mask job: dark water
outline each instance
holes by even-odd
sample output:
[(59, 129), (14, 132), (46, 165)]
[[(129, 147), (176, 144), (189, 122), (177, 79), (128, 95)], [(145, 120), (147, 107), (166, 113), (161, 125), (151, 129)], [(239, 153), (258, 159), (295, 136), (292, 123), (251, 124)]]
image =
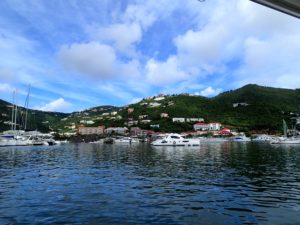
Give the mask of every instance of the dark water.
[(293, 225), (300, 224), (300, 146), (271, 146), (267, 144), (219, 143), (221, 144), (202, 144), (200, 148), (187, 149), (181, 148), (156, 148), (143, 144), (129, 146), (123, 145), (111, 145), (89, 144), (37, 147), (0, 148), (0, 224), (188, 224), (284, 224)]

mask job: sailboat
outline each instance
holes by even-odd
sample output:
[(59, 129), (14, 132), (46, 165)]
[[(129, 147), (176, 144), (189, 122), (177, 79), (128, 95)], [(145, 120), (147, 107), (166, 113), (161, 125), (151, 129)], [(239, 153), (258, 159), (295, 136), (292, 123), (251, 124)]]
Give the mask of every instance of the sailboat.
[(15, 105), (16, 97), (16, 91), (14, 91), (13, 94), (12, 116), (11, 126), (11, 130), (6, 131), (5, 130), (1, 136), (0, 134), (0, 146), (21, 146), (30, 145), (32, 144), (32, 140), (29, 139), (29, 137), (24, 135), (26, 131), (22, 130), (17, 130), (17, 115), (18, 107), (16, 103)]
[[(13, 95), (12, 114), (11, 129), (7, 131), (4, 131), (0, 136), (0, 147), (3, 146), (15, 146), (38, 145), (52, 145), (56, 144), (56, 143), (51, 134), (44, 134), (38, 131), (26, 131), (27, 127), (28, 104), (29, 100), (30, 87), (29, 85), (28, 93), (26, 99), (24, 109), (25, 107), (25, 118), (23, 122), (22, 123), (24, 130), (17, 129), (17, 125), (18, 107), (16, 103), (16, 91), (14, 91)], [(20, 127), (22, 125), (19, 125), (19, 129)]]
[(270, 142), (272, 144), (300, 144), (300, 137), (296, 132), (296, 127), (299, 123), (300, 125), (300, 118), (298, 117), (294, 118), (292, 118), (296, 120), (295, 124), (292, 130), (293, 130), (293, 135), (289, 137), (288, 138), (287, 125), (285, 120), (283, 120), (283, 130), (284, 136), (282, 137), (280, 137)]

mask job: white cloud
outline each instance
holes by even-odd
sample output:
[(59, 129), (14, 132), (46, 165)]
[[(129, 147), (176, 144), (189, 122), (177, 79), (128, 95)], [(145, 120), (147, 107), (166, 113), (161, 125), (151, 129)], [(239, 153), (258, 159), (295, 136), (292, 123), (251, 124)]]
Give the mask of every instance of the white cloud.
[[(217, 89), (215, 89), (210, 86), (206, 88), (201, 91), (200, 94), (202, 96), (209, 97), (214, 96), (218, 94), (223, 90), (219, 88)], [(196, 93), (194, 94), (198, 94), (200, 93)]]
[(13, 90), (12, 86), (6, 83), (0, 83), (0, 94), (1, 92), (4, 93), (12, 92)]
[(117, 24), (113, 24), (103, 27), (97, 27), (93, 26), (88, 28), (90, 35), (97, 40), (105, 41), (114, 45), (117, 50), (124, 53), (131, 54), (134, 50), (134, 44), (138, 43), (141, 39), (142, 35), (142, 32), (139, 24), (135, 23), (127, 24), (123, 23), (119, 23)]
[(58, 99), (48, 103), (43, 106), (38, 108), (40, 110), (45, 111), (49, 111), (62, 112), (69, 111), (72, 104), (66, 101), (62, 98), (60, 98)]
[(176, 57), (173, 56), (168, 58), (166, 62), (160, 62), (153, 59), (151, 59), (147, 62), (145, 67), (146, 71), (146, 75), (147, 81), (151, 84), (159, 86), (167, 85), (181, 81), (188, 79), (189, 75), (189, 74), (180, 69)]
[(58, 54), (59, 60), (64, 67), (68, 70), (82, 74), (87, 75), (93, 78), (111, 78), (114, 74), (114, 67), (116, 63), (116, 56), (114, 50), (110, 46), (97, 43), (98, 42), (90, 42), (88, 43), (76, 44), (76, 43), (69, 46), (62, 46)]

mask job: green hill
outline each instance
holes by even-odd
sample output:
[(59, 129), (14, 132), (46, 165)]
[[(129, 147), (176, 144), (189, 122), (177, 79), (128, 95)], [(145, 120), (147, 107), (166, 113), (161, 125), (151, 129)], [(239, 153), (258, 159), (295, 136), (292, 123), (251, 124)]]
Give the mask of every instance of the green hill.
[[(69, 115), (65, 113), (51, 112), (47, 112), (36, 110), (29, 109), (28, 111), (27, 122), (27, 129), (30, 130), (37, 130), (45, 132), (56, 129), (60, 126), (60, 122), (62, 118), (64, 118)], [(12, 115), (12, 104), (2, 100), (0, 100), (0, 131), (2, 131), (10, 129), (11, 125), (10, 126)], [(25, 109), (22, 107), (18, 107), (17, 119), (18, 129), (24, 129), (25, 113)]]
[[(173, 95), (168, 95), (161, 97), (154, 97), (146, 98), (137, 103), (122, 107), (106, 106), (99, 106), (79, 112), (68, 114), (61, 113), (45, 112), (34, 110), (30, 110), (28, 121), (31, 129), (35, 128), (47, 130), (49, 127), (54, 130), (66, 131), (70, 131), (80, 124), (84, 124), (87, 126), (96, 126), (100, 125), (111, 126), (123, 126), (128, 122), (145, 129), (151, 129), (150, 125), (155, 125), (159, 124), (159, 131), (171, 131), (176, 132), (192, 130), (194, 122), (178, 123), (173, 123), (171, 119), (175, 117), (192, 118), (202, 118), (207, 122), (221, 122), (226, 126), (234, 128), (241, 131), (254, 131), (261, 130), (273, 132), (280, 131), (282, 126), (282, 119), (289, 121), (290, 118), (299, 112), (300, 100), (300, 89), (292, 90), (293, 89), (271, 88), (250, 84), (241, 88), (222, 93), (215, 97), (209, 98), (185, 94)], [(2, 115), (0, 115), (1, 124), (0, 129), (4, 130), (9, 128), (9, 125), (3, 123), (11, 119), (11, 112), (10, 103), (0, 101), (0, 107)], [(167, 113), (170, 118), (161, 118), (161, 113)], [(134, 112), (129, 112), (127, 108), (132, 108)]]

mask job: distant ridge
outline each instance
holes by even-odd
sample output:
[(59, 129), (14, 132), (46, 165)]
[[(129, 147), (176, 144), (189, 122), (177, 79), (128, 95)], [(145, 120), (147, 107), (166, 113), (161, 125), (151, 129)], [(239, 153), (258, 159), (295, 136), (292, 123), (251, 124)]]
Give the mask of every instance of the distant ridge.
[[(249, 84), (235, 90), (226, 91), (214, 97), (210, 98), (199, 96), (192, 96), (187, 94), (171, 95), (165, 96), (163, 100), (155, 101), (153, 98), (145, 99), (137, 103), (122, 107), (108, 106), (97, 106), (80, 112), (68, 113), (45, 112), (36, 110), (30, 110), (31, 118), (35, 117), (36, 127), (46, 129), (63, 130), (71, 124), (79, 125), (81, 121), (91, 120), (95, 122), (91, 126), (105, 125), (106, 126), (123, 126), (129, 120), (139, 121), (137, 125), (145, 129), (150, 129), (150, 124), (141, 124), (138, 117), (145, 114), (152, 124), (160, 124), (160, 131), (171, 131), (178, 132), (192, 129), (192, 123), (182, 124), (174, 124), (171, 120), (172, 117), (201, 117), (209, 122), (216, 121), (221, 122), (227, 126), (246, 131), (265, 130), (273, 132), (280, 131), (283, 118), (289, 121), (290, 117), (299, 112), (300, 100), (300, 89), (287, 89), (261, 86), (254, 84)], [(2, 130), (8, 127), (2, 122), (10, 120), (10, 108), (7, 108), (8, 103), (0, 99), (0, 109), (2, 113), (0, 116), (0, 129)], [(161, 113), (168, 113), (169, 119), (159, 117)], [(112, 112), (118, 115), (118, 119), (113, 116), (103, 116)], [(148, 107), (153, 102), (161, 104), (156, 107)], [(134, 108), (134, 112), (128, 113), (127, 108)]]

